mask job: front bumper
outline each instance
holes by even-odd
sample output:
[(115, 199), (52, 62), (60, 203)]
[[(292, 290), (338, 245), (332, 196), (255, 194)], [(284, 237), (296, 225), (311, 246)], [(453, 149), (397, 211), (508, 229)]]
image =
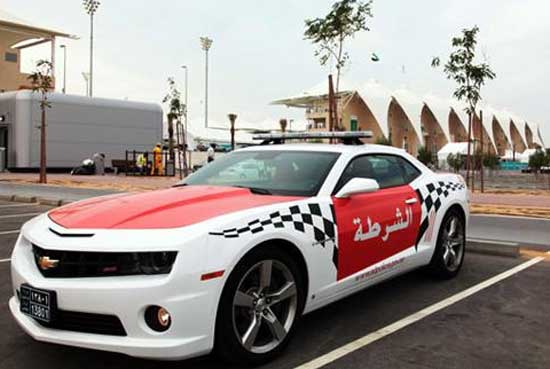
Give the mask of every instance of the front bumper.
[[(217, 280), (202, 282), (193, 268), (186, 269), (185, 259), (190, 260), (190, 256), (178, 258), (171, 273), (166, 275), (154, 275), (88, 278), (44, 278), (34, 263), (31, 243), (24, 236), (19, 238), (13, 252), (11, 262), (11, 272), (14, 296), (9, 300), (9, 307), (17, 323), (31, 336), (37, 340), (46, 342), (121, 353), (136, 357), (166, 360), (178, 360), (208, 353), (212, 349), (215, 324), (215, 317), (221, 281)], [(57, 297), (57, 305), (59, 310), (86, 313), (112, 315), (119, 318), (128, 336), (117, 336), (76, 332), (44, 327), (32, 318), (20, 312), (17, 292), (23, 282), (37, 288), (56, 291)], [(172, 323), (168, 331), (161, 333), (155, 332), (146, 325), (144, 318), (145, 309), (151, 305), (158, 305), (168, 309), (172, 318)]]

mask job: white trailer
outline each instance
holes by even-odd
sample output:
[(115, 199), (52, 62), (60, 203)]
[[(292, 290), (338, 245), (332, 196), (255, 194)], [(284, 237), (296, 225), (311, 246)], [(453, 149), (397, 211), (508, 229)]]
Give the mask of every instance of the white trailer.
[[(84, 159), (90, 157), (96, 152), (105, 153), (107, 167), (113, 159), (125, 159), (125, 150), (152, 150), (155, 144), (162, 141), (162, 109), (159, 104), (135, 102), (55, 93), (50, 93), (47, 98), (51, 104), (46, 113), (47, 119), (47, 168), (68, 168), (76, 166)], [(28, 90), (0, 93), (0, 147), (6, 147), (7, 169), (18, 170), (38, 168), (40, 155), (40, 126), (41, 122), (40, 95)]]

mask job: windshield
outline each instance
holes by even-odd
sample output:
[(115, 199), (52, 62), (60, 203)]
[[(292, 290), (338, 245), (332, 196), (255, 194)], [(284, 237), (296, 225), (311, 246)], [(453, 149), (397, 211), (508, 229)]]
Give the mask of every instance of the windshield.
[(180, 185), (209, 185), (230, 186), (250, 188), (254, 193), (296, 196), (313, 196), (317, 194), (326, 177), (339, 155), (338, 153), (301, 151), (245, 151), (231, 153), (206, 165), (181, 183)]

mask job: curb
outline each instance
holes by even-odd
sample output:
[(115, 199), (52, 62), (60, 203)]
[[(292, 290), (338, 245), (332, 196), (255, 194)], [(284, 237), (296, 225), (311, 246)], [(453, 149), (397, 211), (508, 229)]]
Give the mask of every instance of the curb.
[(58, 207), (56, 206), (61, 206), (63, 202), (63, 200), (59, 200), (47, 199), (39, 198), (38, 201), (40, 204), (41, 205), (46, 205), (53, 206)]
[(68, 200), (62, 199), (56, 199), (46, 198), (31, 196), (9, 195), (0, 195), (0, 200), (32, 204), (37, 204), (57, 207), (60, 206), (69, 204), (73, 202)]
[(519, 244), (512, 245), (503, 243), (498, 243), (498, 241), (493, 242), (487, 241), (488, 242), (478, 241), (471, 241), (467, 240), (466, 252), (470, 252), (478, 254), (507, 257), (518, 258), (520, 254), (521, 249)]
[(18, 202), (29, 203), (36, 203), (38, 198), (33, 196), (26, 196), (14, 195), (12, 201)]
[(13, 201), (15, 196), (16, 195), (0, 195), (0, 200), (7, 201)]

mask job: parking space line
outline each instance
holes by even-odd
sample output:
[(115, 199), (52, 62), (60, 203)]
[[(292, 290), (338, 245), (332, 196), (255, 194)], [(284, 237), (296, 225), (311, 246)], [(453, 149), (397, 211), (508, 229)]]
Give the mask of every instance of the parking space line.
[[(294, 369), (318, 369), (370, 344), (383, 338), (429, 316), (441, 310), (483, 290), (544, 260), (546, 257), (536, 257), (469, 288), (421, 310), (393, 323), (353, 341), (330, 352), (297, 367)], [(546, 255), (550, 255), (549, 251)]]
[(0, 216), (0, 219), (12, 218), (23, 217), (33, 216), (38, 215), (43, 213), (22, 213), (20, 214), (16, 214), (6, 215)]
[(12, 259), (0, 259), (0, 263), (3, 263), (8, 262)]
[(12, 230), (10, 231), (0, 231), (0, 236), (3, 235), (16, 234), (20, 233), (20, 230)]
[(41, 205), (37, 202), (35, 203), (28, 203), (14, 204), (0, 205), (0, 209), (7, 208), (21, 207), (30, 206), (34, 206)]

